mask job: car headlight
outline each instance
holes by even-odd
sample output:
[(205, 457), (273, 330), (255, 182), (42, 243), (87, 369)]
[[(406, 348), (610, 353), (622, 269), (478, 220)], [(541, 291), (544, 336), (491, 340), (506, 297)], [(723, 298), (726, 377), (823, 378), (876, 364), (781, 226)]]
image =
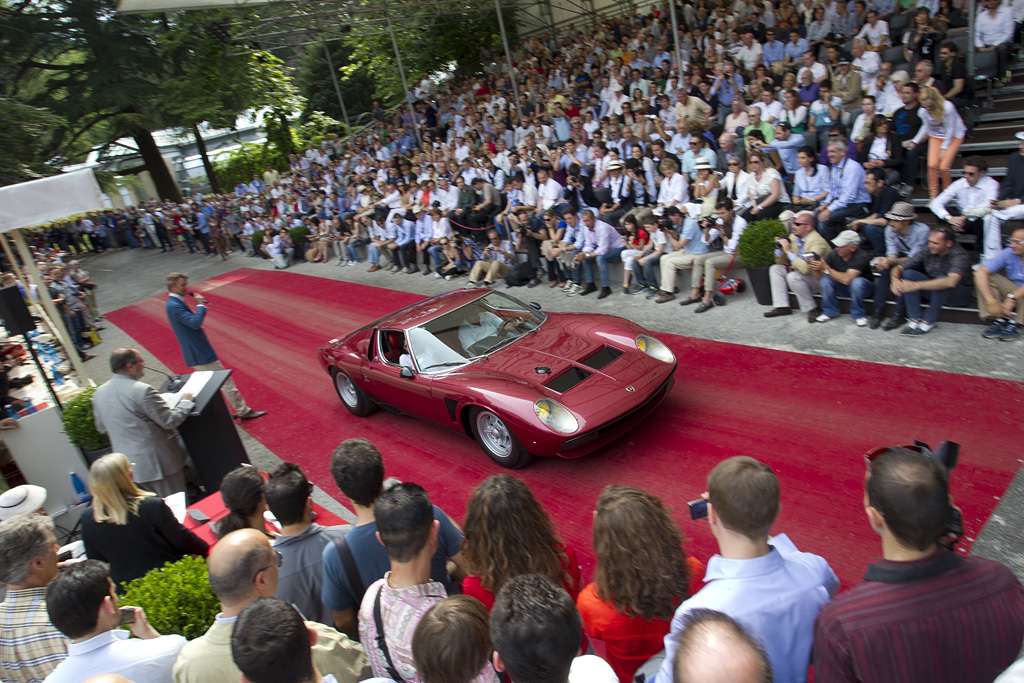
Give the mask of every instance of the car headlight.
[(546, 399), (542, 399), (534, 402), (534, 409), (537, 416), (543, 423), (559, 433), (568, 434), (575, 432), (580, 428), (577, 420), (570, 411), (560, 404), (552, 400)]
[(639, 335), (635, 341), (638, 349), (642, 352), (661, 361), (668, 363), (676, 362), (674, 355), (668, 347), (658, 340), (650, 336), (644, 335)]

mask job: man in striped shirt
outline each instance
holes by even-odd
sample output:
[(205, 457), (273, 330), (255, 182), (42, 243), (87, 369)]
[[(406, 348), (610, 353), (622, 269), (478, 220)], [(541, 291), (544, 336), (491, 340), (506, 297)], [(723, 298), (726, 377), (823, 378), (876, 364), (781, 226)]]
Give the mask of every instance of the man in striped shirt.
[(882, 558), (869, 565), (864, 583), (837, 597), (820, 611), (815, 630), (813, 657), (816, 683), (856, 682), (867, 683), (922, 681), (934, 683), (989, 683), (1014, 661), (1024, 639), (1024, 589), (1009, 568), (993, 561), (948, 551), (938, 545), (953, 512), (948, 492), (948, 474), (944, 465), (930, 456), (907, 448), (893, 447), (871, 460), (864, 503), (869, 523), (882, 540)]
[(0, 678), (6, 683), (32, 683), (44, 680), (67, 655), (67, 639), (50, 623), (45, 602), (47, 586), (57, 574), (57, 544), (53, 533), (54, 525), (50, 517), (32, 513), (18, 515), (0, 523), (0, 578), (7, 587), (6, 600), (0, 604)]

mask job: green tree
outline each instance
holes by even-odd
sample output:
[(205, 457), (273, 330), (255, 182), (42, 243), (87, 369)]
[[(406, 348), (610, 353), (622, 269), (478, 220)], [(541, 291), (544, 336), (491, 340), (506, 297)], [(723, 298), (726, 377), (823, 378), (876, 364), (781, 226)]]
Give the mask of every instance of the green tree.
[[(307, 101), (304, 117), (313, 111), (320, 111), (340, 121), (345, 120), (337, 98), (327, 60), (324, 53), (324, 43), (308, 46), (296, 74), (297, 85)], [(371, 111), (376, 83), (366, 69), (358, 69), (345, 77), (341, 68), (351, 63), (352, 47), (338, 41), (327, 43), (334, 66), (341, 78), (340, 87), (345, 106), (350, 118), (353, 122), (358, 114)]]

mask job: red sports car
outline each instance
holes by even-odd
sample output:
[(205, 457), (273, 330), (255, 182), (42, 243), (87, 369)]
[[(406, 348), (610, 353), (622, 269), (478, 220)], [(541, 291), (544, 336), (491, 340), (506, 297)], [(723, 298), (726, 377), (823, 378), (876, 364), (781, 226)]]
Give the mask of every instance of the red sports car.
[(331, 376), (342, 403), (356, 416), (367, 416), (379, 406), (392, 412), (410, 414), (461, 430), (475, 438), (489, 457), (502, 466), (518, 469), (536, 456), (579, 457), (600, 448), (636, 425), (656, 408), (672, 387), (677, 360), (668, 347), (643, 328), (621, 317), (578, 313), (548, 313), (497, 291), (458, 290), (424, 300), (366, 326), (341, 339), (333, 339), (319, 349), (319, 359)]

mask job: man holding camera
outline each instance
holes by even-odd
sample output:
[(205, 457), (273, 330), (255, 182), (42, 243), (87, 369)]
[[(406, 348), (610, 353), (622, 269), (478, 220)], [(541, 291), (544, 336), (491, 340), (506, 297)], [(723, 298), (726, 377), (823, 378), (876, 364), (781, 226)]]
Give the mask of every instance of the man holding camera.
[(945, 464), (918, 447), (893, 447), (868, 453), (864, 506), (871, 529), (882, 538), (882, 559), (870, 564), (862, 584), (847, 591), (820, 611), (814, 634), (815, 680), (821, 683), (851, 682), (928, 681), (935, 683), (990, 682), (1015, 660), (1024, 639), (1024, 589), (1011, 571), (995, 561), (958, 554), (939, 545), (954, 515)]
[[(86, 560), (66, 567), (48, 585), (46, 601), (48, 614), (53, 625), (69, 639), (68, 657), (45, 679), (47, 683), (80, 683), (93, 675), (104, 673), (121, 674), (130, 680), (151, 683), (173, 683), (172, 667), (187, 639), (179, 635), (161, 636), (147, 621), (141, 607), (120, 608), (114, 584), (110, 578), (108, 564), (94, 560)], [(129, 630), (120, 629), (127, 624)]]
[(723, 612), (740, 623), (749, 634), (761, 642), (770, 659), (776, 681), (807, 681), (815, 617), (839, 587), (838, 579), (822, 557), (798, 551), (786, 534), (769, 537), (770, 531), (779, 510), (779, 481), (770, 467), (744, 455), (720, 462), (707, 477), (707, 489), (701, 500), (691, 503), (691, 518), (707, 517), (709, 526), (718, 544), (719, 553), (708, 560), (704, 588), (679, 606), (673, 618), (670, 632), (665, 638), (665, 658), (652, 683), (670, 683), (673, 679), (673, 664), (680, 636), (690, 612), (702, 608)]
[(797, 213), (792, 221), (792, 233), (789, 238), (776, 239), (775, 264), (768, 269), (772, 292), (772, 309), (764, 313), (765, 318), (784, 316), (792, 313), (787, 292), (791, 289), (797, 298), (801, 312), (807, 314), (809, 322), (814, 322), (820, 311), (813, 295), (820, 292), (819, 277), (811, 270), (811, 263), (824, 260), (831, 250), (827, 241), (816, 232), (813, 212), (804, 210)]
[[(702, 241), (702, 229), (696, 218), (692, 216), (684, 217), (679, 208), (669, 207), (664, 213), (659, 229), (667, 239), (666, 247), (671, 247), (670, 252), (660, 258), (660, 289), (655, 303), (664, 303), (675, 299), (675, 283), (677, 271), (691, 269), (697, 257), (709, 251), (708, 245)], [(699, 216), (700, 205), (693, 205), (695, 209)]]

